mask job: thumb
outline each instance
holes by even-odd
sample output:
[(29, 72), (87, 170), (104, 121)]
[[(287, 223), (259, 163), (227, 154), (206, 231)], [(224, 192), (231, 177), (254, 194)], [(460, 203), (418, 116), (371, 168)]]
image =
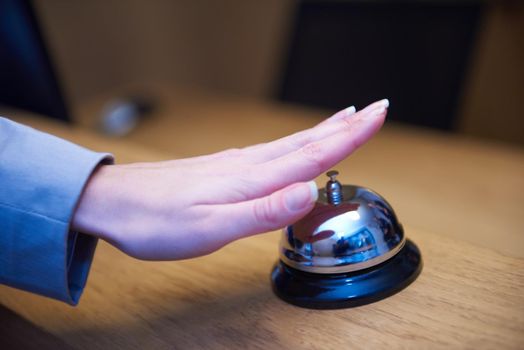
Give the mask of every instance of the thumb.
[(230, 239), (233, 240), (259, 233), (275, 230), (295, 222), (311, 211), (318, 197), (318, 190), (314, 181), (293, 184), (271, 194), (271, 195), (239, 203), (220, 205), (218, 216), (222, 222)]

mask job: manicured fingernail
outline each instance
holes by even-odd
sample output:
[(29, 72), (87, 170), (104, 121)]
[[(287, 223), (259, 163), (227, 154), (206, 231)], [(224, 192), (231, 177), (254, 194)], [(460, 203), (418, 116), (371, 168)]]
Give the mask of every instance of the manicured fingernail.
[(310, 190), (311, 196), (311, 200), (312, 202), (316, 202), (318, 198), (318, 188), (315, 181), (310, 181), (306, 184), (308, 184)]
[(362, 114), (367, 114), (372, 112), (377, 109), (386, 108), (388, 108), (390, 104), (388, 99), (383, 99), (378, 101), (377, 101), (369, 105), (362, 110), (364, 113)]
[(389, 106), (389, 100), (387, 99), (383, 99), (378, 102), (385, 108), (388, 108)]
[(316, 184), (313, 180), (305, 184), (301, 184), (294, 186), (287, 190), (284, 194), (284, 200), (286, 208), (292, 212), (301, 210), (308, 206), (311, 203), (315, 202), (318, 198), (318, 192)]
[(345, 109), (345, 116), (350, 116), (356, 112), (356, 110), (355, 106), (351, 106)]

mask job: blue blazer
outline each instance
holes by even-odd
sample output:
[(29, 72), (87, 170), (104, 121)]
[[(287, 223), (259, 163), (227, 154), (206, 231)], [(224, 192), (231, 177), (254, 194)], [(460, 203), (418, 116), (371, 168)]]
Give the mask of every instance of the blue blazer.
[(77, 202), (90, 175), (101, 162), (112, 163), (112, 155), (93, 152), (66, 141), (0, 117), (0, 283), (61, 300), (73, 305), (77, 304), (86, 282), (97, 241), (95, 237), (71, 231), (70, 225)]

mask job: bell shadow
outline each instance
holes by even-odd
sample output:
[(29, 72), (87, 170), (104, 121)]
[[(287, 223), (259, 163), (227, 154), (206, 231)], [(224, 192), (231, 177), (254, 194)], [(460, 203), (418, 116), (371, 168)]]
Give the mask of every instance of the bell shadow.
[(40, 328), (16, 313), (4, 306), (0, 304), (0, 344), (3, 349), (74, 349), (72, 347), (56, 336)]

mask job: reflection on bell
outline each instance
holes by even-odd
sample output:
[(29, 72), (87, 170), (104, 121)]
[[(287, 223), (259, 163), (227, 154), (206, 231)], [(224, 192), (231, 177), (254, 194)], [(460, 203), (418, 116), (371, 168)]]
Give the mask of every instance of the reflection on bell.
[(280, 258), (274, 267), (271, 276), (273, 290), (281, 299), (296, 305), (309, 308), (326, 309), (352, 307), (377, 301), (398, 292), (416, 279), (422, 268), (422, 262), (419, 250), (414, 243), (405, 238), (402, 225), (398, 221), (393, 210), (386, 200), (376, 193), (366, 188), (350, 185), (342, 185), (335, 179), (339, 172), (331, 171), (326, 174), (330, 177), (325, 189), (319, 191), (319, 198), (313, 210), (301, 220), (283, 230), (280, 246)]

